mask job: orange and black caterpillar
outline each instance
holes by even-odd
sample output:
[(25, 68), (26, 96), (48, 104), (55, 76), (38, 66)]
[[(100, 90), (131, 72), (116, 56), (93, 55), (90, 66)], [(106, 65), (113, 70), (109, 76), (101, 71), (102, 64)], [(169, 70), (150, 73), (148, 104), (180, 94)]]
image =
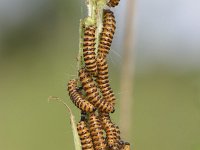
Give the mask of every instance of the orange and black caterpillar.
[(95, 35), (96, 27), (94, 26), (89, 26), (84, 28), (83, 45), (83, 56), (85, 64), (87, 71), (91, 73), (92, 75), (96, 75), (97, 73), (96, 57), (95, 52)]
[(112, 11), (108, 10), (104, 10), (103, 25), (102, 31), (100, 35), (100, 40), (98, 48), (98, 54), (103, 54), (105, 56), (108, 54), (111, 46), (112, 41), (116, 27), (116, 23), (114, 15)]
[(89, 116), (89, 126), (90, 132), (92, 137), (95, 150), (106, 150), (106, 146), (105, 139), (103, 135), (103, 131), (99, 118), (97, 117), (95, 113), (91, 113)]
[(87, 70), (83, 68), (79, 70), (79, 74), (80, 80), (82, 84), (82, 86), (84, 90), (86, 93), (87, 100), (101, 111), (104, 112), (110, 113), (111, 111), (113, 114), (114, 110), (114, 107), (109, 103), (103, 99), (101, 97), (97, 89), (95, 82), (94, 83), (92, 76), (86, 71)]
[(110, 150), (119, 150), (120, 146), (120, 132), (118, 126), (117, 126), (114, 124), (112, 122), (108, 113), (105, 113), (99, 112), (99, 117), (102, 124), (102, 126), (106, 133), (106, 139), (107, 145)]
[(98, 74), (97, 77), (96, 81), (98, 84), (98, 86), (102, 94), (104, 99), (108, 102), (114, 106), (115, 105), (115, 101), (116, 99), (112, 89), (111, 88), (110, 83), (109, 85), (109, 80), (108, 65), (106, 60), (107, 59), (101, 56), (98, 56), (97, 61)]
[(93, 144), (92, 140), (91, 135), (87, 126), (85, 119), (84, 120), (82, 116), (81, 119), (79, 123), (78, 122), (77, 127), (78, 135), (79, 135), (82, 147), (82, 150), (94, 150), (93, 145)]
[(110, 1), (106, 4), (110, 7), (114, 7), (118, 5), (120, 0), (108, 0)]
[(78, 91), (77, 84), (77, 80), (73, 79), (74, 80), (70, 80), (68, 83), (68, 90), (70, 98), (75, 105), (81, 110), (87, 112), (92, 112), (96, 110), (96, 108), (90, 103), (83, 98), (82, 94)]

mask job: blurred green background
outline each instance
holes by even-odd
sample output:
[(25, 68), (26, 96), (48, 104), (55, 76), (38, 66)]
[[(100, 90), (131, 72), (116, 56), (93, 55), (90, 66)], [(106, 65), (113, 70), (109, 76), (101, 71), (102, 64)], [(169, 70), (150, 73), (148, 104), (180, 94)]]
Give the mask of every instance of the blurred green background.
[[(69, 99), (66, 90), (66, 83), (77, 75), (76, 58), (78, 52), (79, 28), (79, 20), (85, 16), (85, 12), (84, 1), (60, 0), (1, 0), (0, 3), (0, 150), (40, 150), (44, 149), (53, 150), (57, 149), (62, 150), (74, 150), (72, 133), (69, 121), (69, 116), (64, 106), (55, 102), (48, 103), (47, 98), (52, 95), (61, 97), (70, 105), (78, 121), (80, 116), (79, 112)], [(176, 0), (172, 2), (154, 0), (150, 2), (143, 0), (141, 1), (136, 1), (135, 32), (135, 40), (136, 46), (134, 56), (134, 89), (132, 89), (134, 103), (132, 111), (133, 122), (132, 123), (131, 138), (123, 138), (133, 144), (133, 149), (142, 150), (200, 150), (200, 65), (199, 38), (200, 34), (198, 30), (199, 20), (196, 15), (198, 10), (193, 0), (189, 2), (185, 0), (181, 1)], [(126, 25), (122, 16), (126, 13), (126, 1), (124, 1), (116, 8), (117, 28), (111, 54), (109, 57), (110, 77), (113, 89), (118, 99), (125, 91), (120, 91), (120, 87), (119, 82), (123, 47), (122, 47), (124, 32)], [(116, 113), (112, 114), (113, 119), (118, 125), (120, 108), (118, 102)], [(184, 18), (185, 13), (187, 17)]]

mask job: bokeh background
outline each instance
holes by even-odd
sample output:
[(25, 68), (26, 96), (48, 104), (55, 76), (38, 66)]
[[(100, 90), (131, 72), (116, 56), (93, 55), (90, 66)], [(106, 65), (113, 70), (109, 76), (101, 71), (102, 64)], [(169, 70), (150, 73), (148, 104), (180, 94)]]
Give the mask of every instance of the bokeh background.
[[(62, 150), (74, 150), (72, 133), (69, 121), (69, 116), (64, 106), (55, 102), (48, 103), (47, 98), (52, 95), (58, 96), (64, 99), (71, 107), (78, 121), (80, 116), (79, 112), (69, 99), (66, 90), (66, 84), (68, 80), (73, 78), (77, 75), (76, 62), (76, 57), (78, 52), (79, 32), (79, 20), (87, 15), (83, 0), (0, 0), (0, 150), (53, 150), (57, 149)], [(127, 89), (133, 91), (133, 103), (131, 116), (132, 122), (124, 122), (131, 124), (130, 137), (121, 137), (133, 144), (133, 149), (140, 150), (200, 150), (200, 32), (200, 2), (195, 0), (176, 0), (172, 1), (162, 0), (153, 0), (149, 1), (143, 0), (136, 0), (135, 5), (135, 15), (129, 15), (129, 17), (134, 17), (134, 35), (132, 52), (134, 78), (133, 83), (133, 89)], [(110, 78), (113, 89), (118, 99), (121, 94), (126, 94), (127, 91), (120, 91), (120, 72), (122, 67), (123, 53), (123, 47), (126, 25), (125, 17), (127, 12), (127, 4), (128, 0), (121, 0), (120, 5), (114, 10), (117, 18), (117, 28), (109, 59)], [(119, 120), (120, 107), (118, 102), (116, 112), (112, 116), (114, 121), (118, 124)]]

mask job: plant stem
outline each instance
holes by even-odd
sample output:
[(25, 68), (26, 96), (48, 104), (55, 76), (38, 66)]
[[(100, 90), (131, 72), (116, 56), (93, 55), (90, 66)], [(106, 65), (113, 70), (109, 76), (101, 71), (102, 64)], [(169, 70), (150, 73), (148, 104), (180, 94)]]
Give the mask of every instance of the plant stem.
[[(105, 8), (107, 0), (87, 0), (88, 17), (84, 18), (85, 19), (80, 20), (79, 33), (79, 50), (77, 62), (77, 68), (78, 70), (84, 66), (83, 53), (83, 44), (82, 46), (83, 41), (84, 27), (85, 25), (85, 27), (93, 25), (97, 27), (96, 33), (95, 37), (96, 37), (95, 53), (97, 56), (98, 50), (99, 40), (100, 36), (99, 36), (102, 30), (102, 21), (103, 9)], [(78, 78), (78, 75), (77, 76)]]
[(125, 93), (123, 94), (121, 94), (120, 101), (120, 125), (121, 129), (124, 134), (125, 137), (130, 138), (131, 138), (131, 129), (133, 120), (132, 119), (133, 114), (132, 113), (134, 100), (133, 99), (133, 94), (132, 96), (133, 90), (133, 86), (134, 66), (133, 56), (134, 52), (134, 44), (133, 29), (134, 25), (133, 24), (135, 0), (128, 0), (127, 3), (127, 8), (126, 21), (125, 23), (127, 27), (126, 28), (124, 38), (123, 54), (122, 67), (123, 65), (121, 72), (121, 91)]

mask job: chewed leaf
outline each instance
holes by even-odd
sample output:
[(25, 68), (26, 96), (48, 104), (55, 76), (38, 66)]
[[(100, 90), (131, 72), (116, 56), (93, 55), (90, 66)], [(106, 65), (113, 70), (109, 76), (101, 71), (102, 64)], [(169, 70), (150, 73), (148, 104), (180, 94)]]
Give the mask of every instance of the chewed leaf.
[(72, 131), (74, 138), (75, 150), (82, 150), (81, 147), (81, 145), (79, 137), (77, 130), (77, 128), (75, 118), (70, 108), (61, 98), (54, 96), (49, 96), (48, 101), (55, 100), (64, 104), (66, 107), (70, 115), (70, 122), (72, 130)]

